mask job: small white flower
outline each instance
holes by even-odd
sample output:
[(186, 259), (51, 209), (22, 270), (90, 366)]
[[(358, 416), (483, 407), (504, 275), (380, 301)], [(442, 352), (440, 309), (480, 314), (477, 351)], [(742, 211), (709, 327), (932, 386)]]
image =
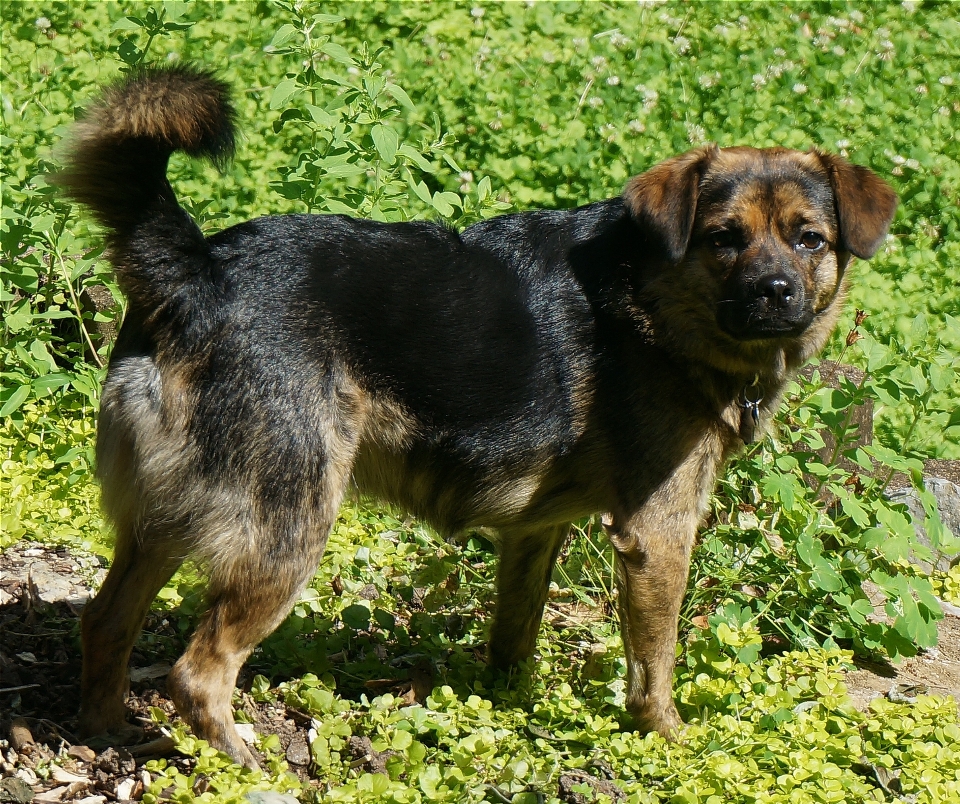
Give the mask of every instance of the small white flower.
[(912, 170), (918, 170), (920, 167), (920, 163), (915, 159), (911, 158), (906, 160), (904, 164), (908, 168)]
[(674, 45), (679, 55), (684, 55), (689, 52), (691, 45), (690, 40), (682, 36), (677, 36), (674, 40)]
[(602, 56), (596, 56), (591, 58), (590, 62), (593, 67), (598, 70), (602, 70), (606, 66), (607, 62), (606, 58)]
[(840, 56), (845, 55), (846, 51), (843, 47), (838, 45), (833, 48), (832, 51), (835, 55)]
[(897, 165), (902, 165), (906, 163), (906, 158), (898, 154), (894, 154), (892, 157), (892, 161)]
[(572, 40), (572, 43), (577, 50), (585, 48), (587, 44), (587, 40), (581, 37), (577, 37)]
[(898, 176), (902, 176), (903, 174), (903, 169), (900, 165), (896, 166), (891, 170), (891, 174)]
[(876, 30), (876, 34), (879, 38), (884, 39), (889, 39), (892, 34), (889, 29), (885, 27), (881, 27)]
[(857, 23), (862, 23), (864, 20), (864, 14), (858, 10), (854, 10), (849, 12), (849, 18), (852, 22)]
[(839, 149), (844, 149), (849, 148), (851, 144), (849, 140), (845, 139), (837, 140), (836, 147)]
[[(919, 4), (918, 0), (904, 0), (901, 4), (902, 8), (908, 13), (911, 14), (915, 11)], [(852, 12), (851, 15), (852, 18)]]
[(794, 93), (801, 94), (807, 93), (808, 89), (807, 85), (801, 83), (795, 83), (792, 88)]
[(588, 105), (593, 108), (597, 108), (603, 105), (604, 102), (603, 99), (597, 96), (592, 96), (587, 100)]
[(556, 62), (557, 58), (553, 52), (549, 51), (545, 51), (542, 55), (543, 61), (548, 64), (552, 64)]
[(949, 75), (945, 75), (938, 79), (939, 83), (946, 86), (952, 86), (954, 83), (954, 78)]
[(687, 123), (685, 126), (689, 142), (695, 145), (704, 142), (706, 139), (706, 134), (705, 130), (702, 126), (695, 124)]
[(700, 76), (699, 75), (698, 82), (702, 88), (711, 88), (718, 85), (720, 82), (722, 77), (719, 72), (714, 72), (712, 73), (707, 73)]
[(786, 56), (786, 51), (782, 48), (777, 47), (774, 51), (774, 55), (781, 58)]
[(609, 124), (604, 124), (599, 127), (598, 132), (602, 138), (604, 138), (607, 142), (611, 143), (616, 141), (617, 130), (615, 125), (607, 123)]
[(44, 17), (36, 18), (35, 27), (41, 30), (41, 31), (45, 31), (51, 28), (52, 24), (48, 18)]
[(623, 48), (629, 45), (631, 40), (626, 36), (617, 30), (610, 36), (610, 42), (612, 46), (618, 49)]
[(937, 111), (939, 115), (946, 116), (950, 116), (950, 109), (945, 106), (940, 106)]
[(742, 29), (746, 29), (749, 24), (749, 19), (746, 15), (742, 15), (737, 19), (738, 23)]
[(472, 182), (474, 178), (471, 171), (462, 171), (458, 177), (461, 182), (466, 183)]
[(478, 7), (473, 7), (470, 12), (473, 17), (478, 19), (483, 17), (485, 13), (485, 9)]
[(755, 88), (759, 88), (766, 84), (766, 78), (761, 74), (754, 74), (752, 77), (752, 81)]
[(606, 83), (611, 86), (616, 86), (620, 84), (620, 80), (619, 76), (611, 75), (606, 79)]
[(493, 119), (489, 124), (489, 128), (495, 131), (499, 131), (502, 130), (503, 126), (502, 122), (498, 119)]
[(640, 121), (636, 119), (633, 119), (628, 122), (627, 127), (628, 132), (635, 135), (644, 133), (646, 130), (645, 125)]
[(920, 84), (915, 87), (915, 93), (922, 95), (926, 95), (929, 91), (929, 90), (926, 84)]

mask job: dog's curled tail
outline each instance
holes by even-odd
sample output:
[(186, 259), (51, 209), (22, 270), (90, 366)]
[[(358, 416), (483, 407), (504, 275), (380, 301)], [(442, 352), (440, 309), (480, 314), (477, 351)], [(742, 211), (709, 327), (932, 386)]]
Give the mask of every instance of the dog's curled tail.
[[(51, 178), (68, 196), (90, 208), (98, 222), (107, 227), (113, 262), (123, 278), (162, 284), (164, 279), (175, 281), (179, 277), (158, 275), (166, 261), (166, 271), (191, 272), (186, 257), (207, 251), (201, 233), (189, 216), (180, 207), (166, 177), (168, 159), (175, 150), (199, 157), (206, 156), (220, 167), (234, 151), (234, 111), (228, 99), (228, 87), (210, 74), (194, 67), (180, 65), (160, 68), (141, 68), (106, 90), (77, 123), (66, 145), (63, 170)], [(136, 243), (145, 239), (177, 252), (146, 265)]]

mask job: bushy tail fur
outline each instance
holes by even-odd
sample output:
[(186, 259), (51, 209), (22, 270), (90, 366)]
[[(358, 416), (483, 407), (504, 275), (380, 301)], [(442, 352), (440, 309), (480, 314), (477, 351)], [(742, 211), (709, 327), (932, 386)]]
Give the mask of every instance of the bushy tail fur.
[(128, 296), (152, 305), (196, 274), (209, 255), (203, 238), (194, 221), (180, 207), (166, 177), (168, 159), (175, 150), (209, 158), (219, 166), (232, 154), (234, 146), (234, 111), (228, 99), (228, 87), (210, 74), (190, 66), (140, 69), (105, 91), (75, 127), (66, 147), (65, 168), (52, 179), (68, 196), (90, 208), (98, 222), (107, 228), (110, 255)]

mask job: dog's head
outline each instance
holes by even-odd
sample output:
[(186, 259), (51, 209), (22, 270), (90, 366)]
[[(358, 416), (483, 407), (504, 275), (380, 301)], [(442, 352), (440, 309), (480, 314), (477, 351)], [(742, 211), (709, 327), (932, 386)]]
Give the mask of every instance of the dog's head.
[(720, 148), (708, 145), (664, 162), (631, 180), (624, 192), (625, 203), (663, 268), (654, 281), (655, 292), (675, 329), (679, 324), (678, 313), (699, 337), (733, 356), (766, 353), (771, 345), (802, 341), (808, 354), (821, 346), (835, 321), (844, 285), (844, 271), (850, 256), (870, 258), (883, 241), (898, 203), (893, 190), (871, 171), (817, 150), (801, 152), (784, 149)]

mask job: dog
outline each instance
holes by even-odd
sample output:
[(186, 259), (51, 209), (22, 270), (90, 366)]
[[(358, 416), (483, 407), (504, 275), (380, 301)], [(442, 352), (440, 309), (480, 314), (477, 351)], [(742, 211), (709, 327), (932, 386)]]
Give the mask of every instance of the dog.
[(641, 728), (670, 736), (682, 725), (671, 694), (679, 613), (698, 525), (723, 461), (764, 432), (790, 375), (823, 346), (840, 315), (851, 257), (871, 258), (887, 234), (898, 201), (892, 189), (871, 171), (824, 152), (706, 145), (667, 160), (630, 180), (620, 196), (573, 209), (506, 214), (457, 232), (432, 222), (383, 223), (334, 215), (288, 215), (250, 220), (206, 238), (179, 204), (165, 174), (174, 150), (223, 162), (233, 151), (235, 117), (224, 83), (196, 67), (142, 69), (107, 91), (76, 126), (57, 181), (69, 197), (86, 206), (106, 231), (108, 253), (129, 303), (103, 390), (96, 450), (104, 509), (116, 530), (116, 555), (101, 590), (82, 615), (83, 671), (80, 721), (84, 735), (124, 729), (127, 659), (152, 600), (187, 555), (199, 558), (209, 574), (206, 611), (166, 683), (177, 710), (198, 736), (247, 766), (257, 762), (235, 731), (230, 702), (238, 671), (252, 649), (281, 623), (318, 565), (344, 493), (351, 484), (365, 494), (398, 505), (447, 534), (483, 525), (498, 532), (497, 606), (489, 638), (489, 663), (506, 668), (532, 655), (553, 568), (572, 521), (600, 512), (615, 551), (619, 609), (628, 674), (625, 705)]

